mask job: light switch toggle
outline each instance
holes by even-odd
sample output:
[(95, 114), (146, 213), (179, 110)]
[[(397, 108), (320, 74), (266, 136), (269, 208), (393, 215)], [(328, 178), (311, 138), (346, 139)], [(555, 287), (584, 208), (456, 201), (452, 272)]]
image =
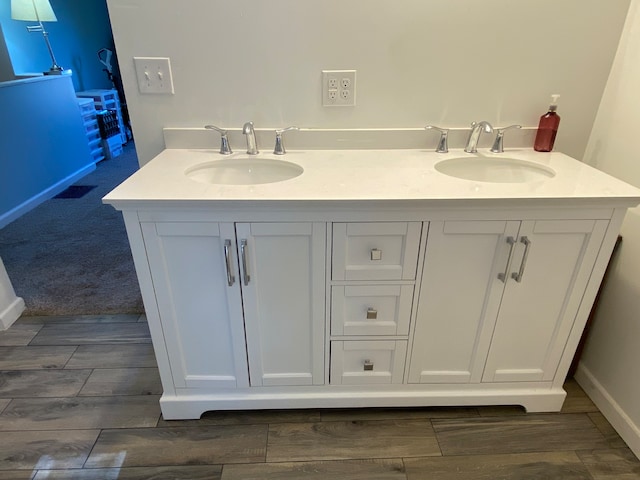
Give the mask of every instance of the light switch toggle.
[(371, 249), (370, 253), (371, 257), (371, 261), (380, 261), (382, 258), (382, 251), (376, 248), (372, 249)]

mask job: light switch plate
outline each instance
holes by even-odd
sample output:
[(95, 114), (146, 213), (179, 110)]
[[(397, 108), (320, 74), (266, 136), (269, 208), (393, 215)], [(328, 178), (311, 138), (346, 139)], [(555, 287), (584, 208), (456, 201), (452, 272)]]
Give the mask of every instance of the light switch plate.
[(170, 63), (170, 59), (165, 57), (134, 57), (134, 62), (139, 89), (140, 93), (147, 94), (174, 94), (174, 90)]

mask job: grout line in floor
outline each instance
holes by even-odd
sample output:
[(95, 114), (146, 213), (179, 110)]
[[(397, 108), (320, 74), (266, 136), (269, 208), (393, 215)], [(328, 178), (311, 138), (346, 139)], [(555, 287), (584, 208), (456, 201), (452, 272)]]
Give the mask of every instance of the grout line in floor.
[(84, 381), (82, 386), (77, 392), (74, 396), (75, 397), (80, 397), (80, 394), (83, 388), (86, 386), (89, 379), (92, 376), (95, 369), (88, 369), (86, 370), (91, 370), (89, 374)]
[[(438, 449), (440, 453), (440, 456), (443, 457), (444, 455), (439, 437), (438, 436), (438, 432), (437, 432), (433, 423), (433, 419), (430, 419), (429, 422), (433, 432), (436, 443), (438, 445)], [(479, 418), (477, 417), (471, 417), (474, 418)]]
[(13, 398), (3, 398), (3, 400), (9, 400), (5, 406), (1, 408), (0, 409), (0, 416), (4, 410), (6, 410), (13, 400)]
[(82, 465), (81, 469), (84, 469), (87, 462), (91, 456), (91, 455), (101, 436), (104, 430), (105, 429), (99, 429), (98, 435), (96, 437), (89, 451), (85, 460)]

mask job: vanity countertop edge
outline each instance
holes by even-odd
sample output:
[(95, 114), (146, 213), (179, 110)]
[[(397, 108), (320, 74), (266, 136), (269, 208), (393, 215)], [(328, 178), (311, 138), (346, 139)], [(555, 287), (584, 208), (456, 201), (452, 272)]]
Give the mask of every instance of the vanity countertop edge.
[(440, 161), (471, 155), (457, 149), (444, 154), (421, 150), (330, 150), (288, 151), (284, 157), (262, 152), (255, 157), (295, 163), (305, 169), (299, 177), (279, 182), (255, 185), (221, 185), (200, 183), (187, 177), (184, 171), (195, 166), (218, 160), (248, 157), (244, 152), (225, 156), (212, 149), (166, 149), (103, 198), (103, 202), (122, 210), (167, 207), (191, 208), (226, 207), (266, 208), (301, 207), (337, 208), (350, 205), (372, 206), (383, 205), (393, 208), (447, 208), (546, 207), (560, 203), (573, 207), (632, 207), (640, 204), (640, 190), (592, 167), (559, 152), (539, 153), (529, 149), (511, 149), (500, 155), (480, 150), (476, 156), (492, 158), (506, 157), (531, 162), (553, 169), (556, 177), (525, 183), (498, 183), (467, 180), (451, 177), (437, 171), (434, 166)]

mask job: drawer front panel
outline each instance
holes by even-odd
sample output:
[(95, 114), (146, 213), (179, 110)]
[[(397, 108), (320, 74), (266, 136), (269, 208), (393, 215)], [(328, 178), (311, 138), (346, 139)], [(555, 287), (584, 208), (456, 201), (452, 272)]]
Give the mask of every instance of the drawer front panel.
[(331, 335), (408, 335), (414, 287), (413, 285), (355, 285), (351, 286), (333, 286), (331, 302)]
[(332, 280), (415, 280), (421, 229), (421, 222), (378, 222), (374, 223), (333, 223), (333, 241)]
[(330, 384), (339, 385), (393, 384), (403, 384), (403, 373), (408, 341), (402, 340), (390, 341), (331, 341), (331, 357)]

